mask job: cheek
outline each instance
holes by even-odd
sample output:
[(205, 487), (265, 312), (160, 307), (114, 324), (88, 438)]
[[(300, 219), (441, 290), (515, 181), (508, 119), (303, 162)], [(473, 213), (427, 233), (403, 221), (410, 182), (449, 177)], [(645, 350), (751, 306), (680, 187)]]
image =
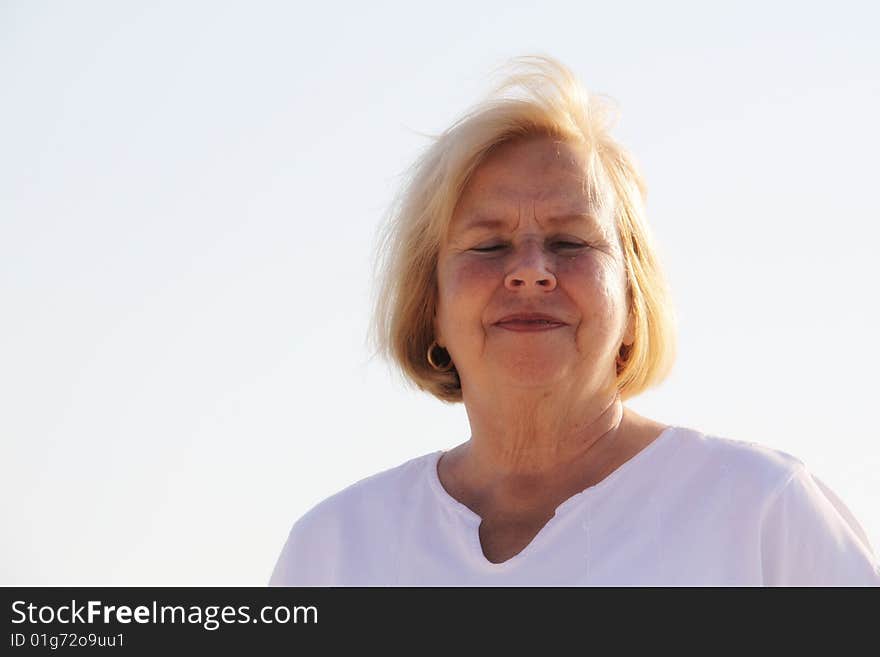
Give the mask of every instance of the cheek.
[(465, 304), (472, 300), (482, 299), (499, 285), (503, 278), (503, 266), (500, 260), (491, 261), (487, 259), (482, 261), (475, 259), (451, 264), (442, 269), (439, 279), (439, 288), (441, 303), (456, 306)]
[(593, 335), (597, 332), (616, 334), (619, 328), (617, 325), (623, 321), (627, 312), (624, 274), (619, 265), (604, 254), (593, 254), (588, 257), (571, 259), (565, 263), (561, 263), (558, 270), (560, 277), (564, 281), (568, 293), (578, 306), (582, 314), (583, 328)]
[(438, 272), (438, 323), (442, 331), (456, 330), (481, 321), (482, 315), (494, 290), (503, 279), (503, 266), (499, 261), (479, 260), (466, 260), (459, 262), (442, 264)]

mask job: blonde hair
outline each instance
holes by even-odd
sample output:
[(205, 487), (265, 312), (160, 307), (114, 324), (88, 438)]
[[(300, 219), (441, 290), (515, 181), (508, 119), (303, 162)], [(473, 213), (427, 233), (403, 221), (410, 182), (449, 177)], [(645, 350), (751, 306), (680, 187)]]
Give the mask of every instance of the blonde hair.
[(645, 218), (645, 185), (630, 155), (609, 136), (613, 114), (607, 98), (589, 95), (569, 69), (549, 56), (530, 56), (513, 59), (510, 72), (485, 100), (471, 109), (440, 135), (414, 163), (391, 209), (378, 248), (376, 265), (379, 278), (373, 321), (373, 338), (380, 353), (388, 356), (411, 382), (446, 402), (462, 401), (460, 381), (455, 369), (441, 373), (430, 366), (426, 355), (434, 340), (434, 317), (437, 301), (437, 257), (460, 194), (473, 171), (494, 147), (511, 140), (534, 135), (547, 135), (584, 146), (587, 154), (585, 177), (590, 198), (613, 213), (625, 263), (630, 311), (634, 319), (635, 341), (619, 353), (617, 384), (622, 399), (633, 397), (662, 380), (670, 369), (675, 355), (674, 322), (667, 288), (652, 245)]

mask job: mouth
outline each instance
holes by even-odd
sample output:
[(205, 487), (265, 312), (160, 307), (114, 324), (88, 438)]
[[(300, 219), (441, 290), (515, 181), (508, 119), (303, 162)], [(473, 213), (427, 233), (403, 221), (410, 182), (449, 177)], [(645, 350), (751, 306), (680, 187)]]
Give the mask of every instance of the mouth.
[(507, 330), (521, 332), (546, 331), (560, 328), (566, 326), (566, 323), (556, 318), (547, 315), (528, 313), (521, 313), (508, 316), (503, 318), (494, 324), (495, 326)]

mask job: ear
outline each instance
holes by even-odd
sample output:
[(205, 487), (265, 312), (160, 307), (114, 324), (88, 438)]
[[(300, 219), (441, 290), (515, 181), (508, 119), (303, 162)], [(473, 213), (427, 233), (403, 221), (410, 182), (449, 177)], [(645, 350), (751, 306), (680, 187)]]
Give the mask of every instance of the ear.
[(627, 346), (631, 346), (635, 340), (635, 319), (634, 315), (631, 311), (628, 316), (628, 317), (623, 340), (623, 344)]
[(444, 342), (437, 318), (436, 312), (435, 311), (432, 323), (434, 338), (438, 346), (445, 349), (445, 342)]

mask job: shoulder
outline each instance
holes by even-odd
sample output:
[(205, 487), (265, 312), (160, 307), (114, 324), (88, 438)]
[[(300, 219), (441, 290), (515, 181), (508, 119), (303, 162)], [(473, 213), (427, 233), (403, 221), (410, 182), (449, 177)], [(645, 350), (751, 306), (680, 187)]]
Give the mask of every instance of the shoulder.
[(806, 471), (804, 462), (792, 454), (750, 441), (709, 434), (691, 428), (674, 427), (675, 455), (675, 469), (694, 483), (722, 482), (740, 487), (745, 487), (754, 494), (763, 497), (773, 497), (790, 479)]
[(427, 468), (436, 460), (437, 453), (433, 452), (409, 460), (399, 465), (361, 479), (318, 503), (302, 516), (293, 528), (326, 527), (331, 524), (366, 518), (374, 520), (383, 515), (393, 515), (399, 506), (404, 504), (409, 493), (419, 486), (423, 486)]
[(798, 458), (786, 452), (751, 442), (709, 435), (690, 429), (682, 429), (677, 432), (676, 466), (685, 475), (681, 493), (688, 498), (698, 500), (732, 525), (753, 530), (761, 560), (764, 582), (771, 585), (827, 585), (880, 584), (880, 571), (865, 532), (844, 502)]
[(377, 515), (394, 514), (399, 506), (404, 505), (409, 494), (417, 488), (424, 485), (428, 467), (437, 460), (437, 452), (432, 452), (409, 460), (399, 465), (379, 472), (359, 480), (318, 503), (302, 517), (309, 522), (349, 520), (352, 516), (363, 517), (373, 517)]
[(393, 542), (408, 502), (426, 487), (428, 468), (437, 460), (437, 451), (408, 460), (399, 465), (361, 479), (318, 503), (301, 516), (292, 526), (270, 581), (270, 585), (324, 585), (335, 581), (338, 574), (332, 572), (336, 564), (368, 556), (352, 552), (365, 549), (367, 545), (381, 544), (386, 547)]

